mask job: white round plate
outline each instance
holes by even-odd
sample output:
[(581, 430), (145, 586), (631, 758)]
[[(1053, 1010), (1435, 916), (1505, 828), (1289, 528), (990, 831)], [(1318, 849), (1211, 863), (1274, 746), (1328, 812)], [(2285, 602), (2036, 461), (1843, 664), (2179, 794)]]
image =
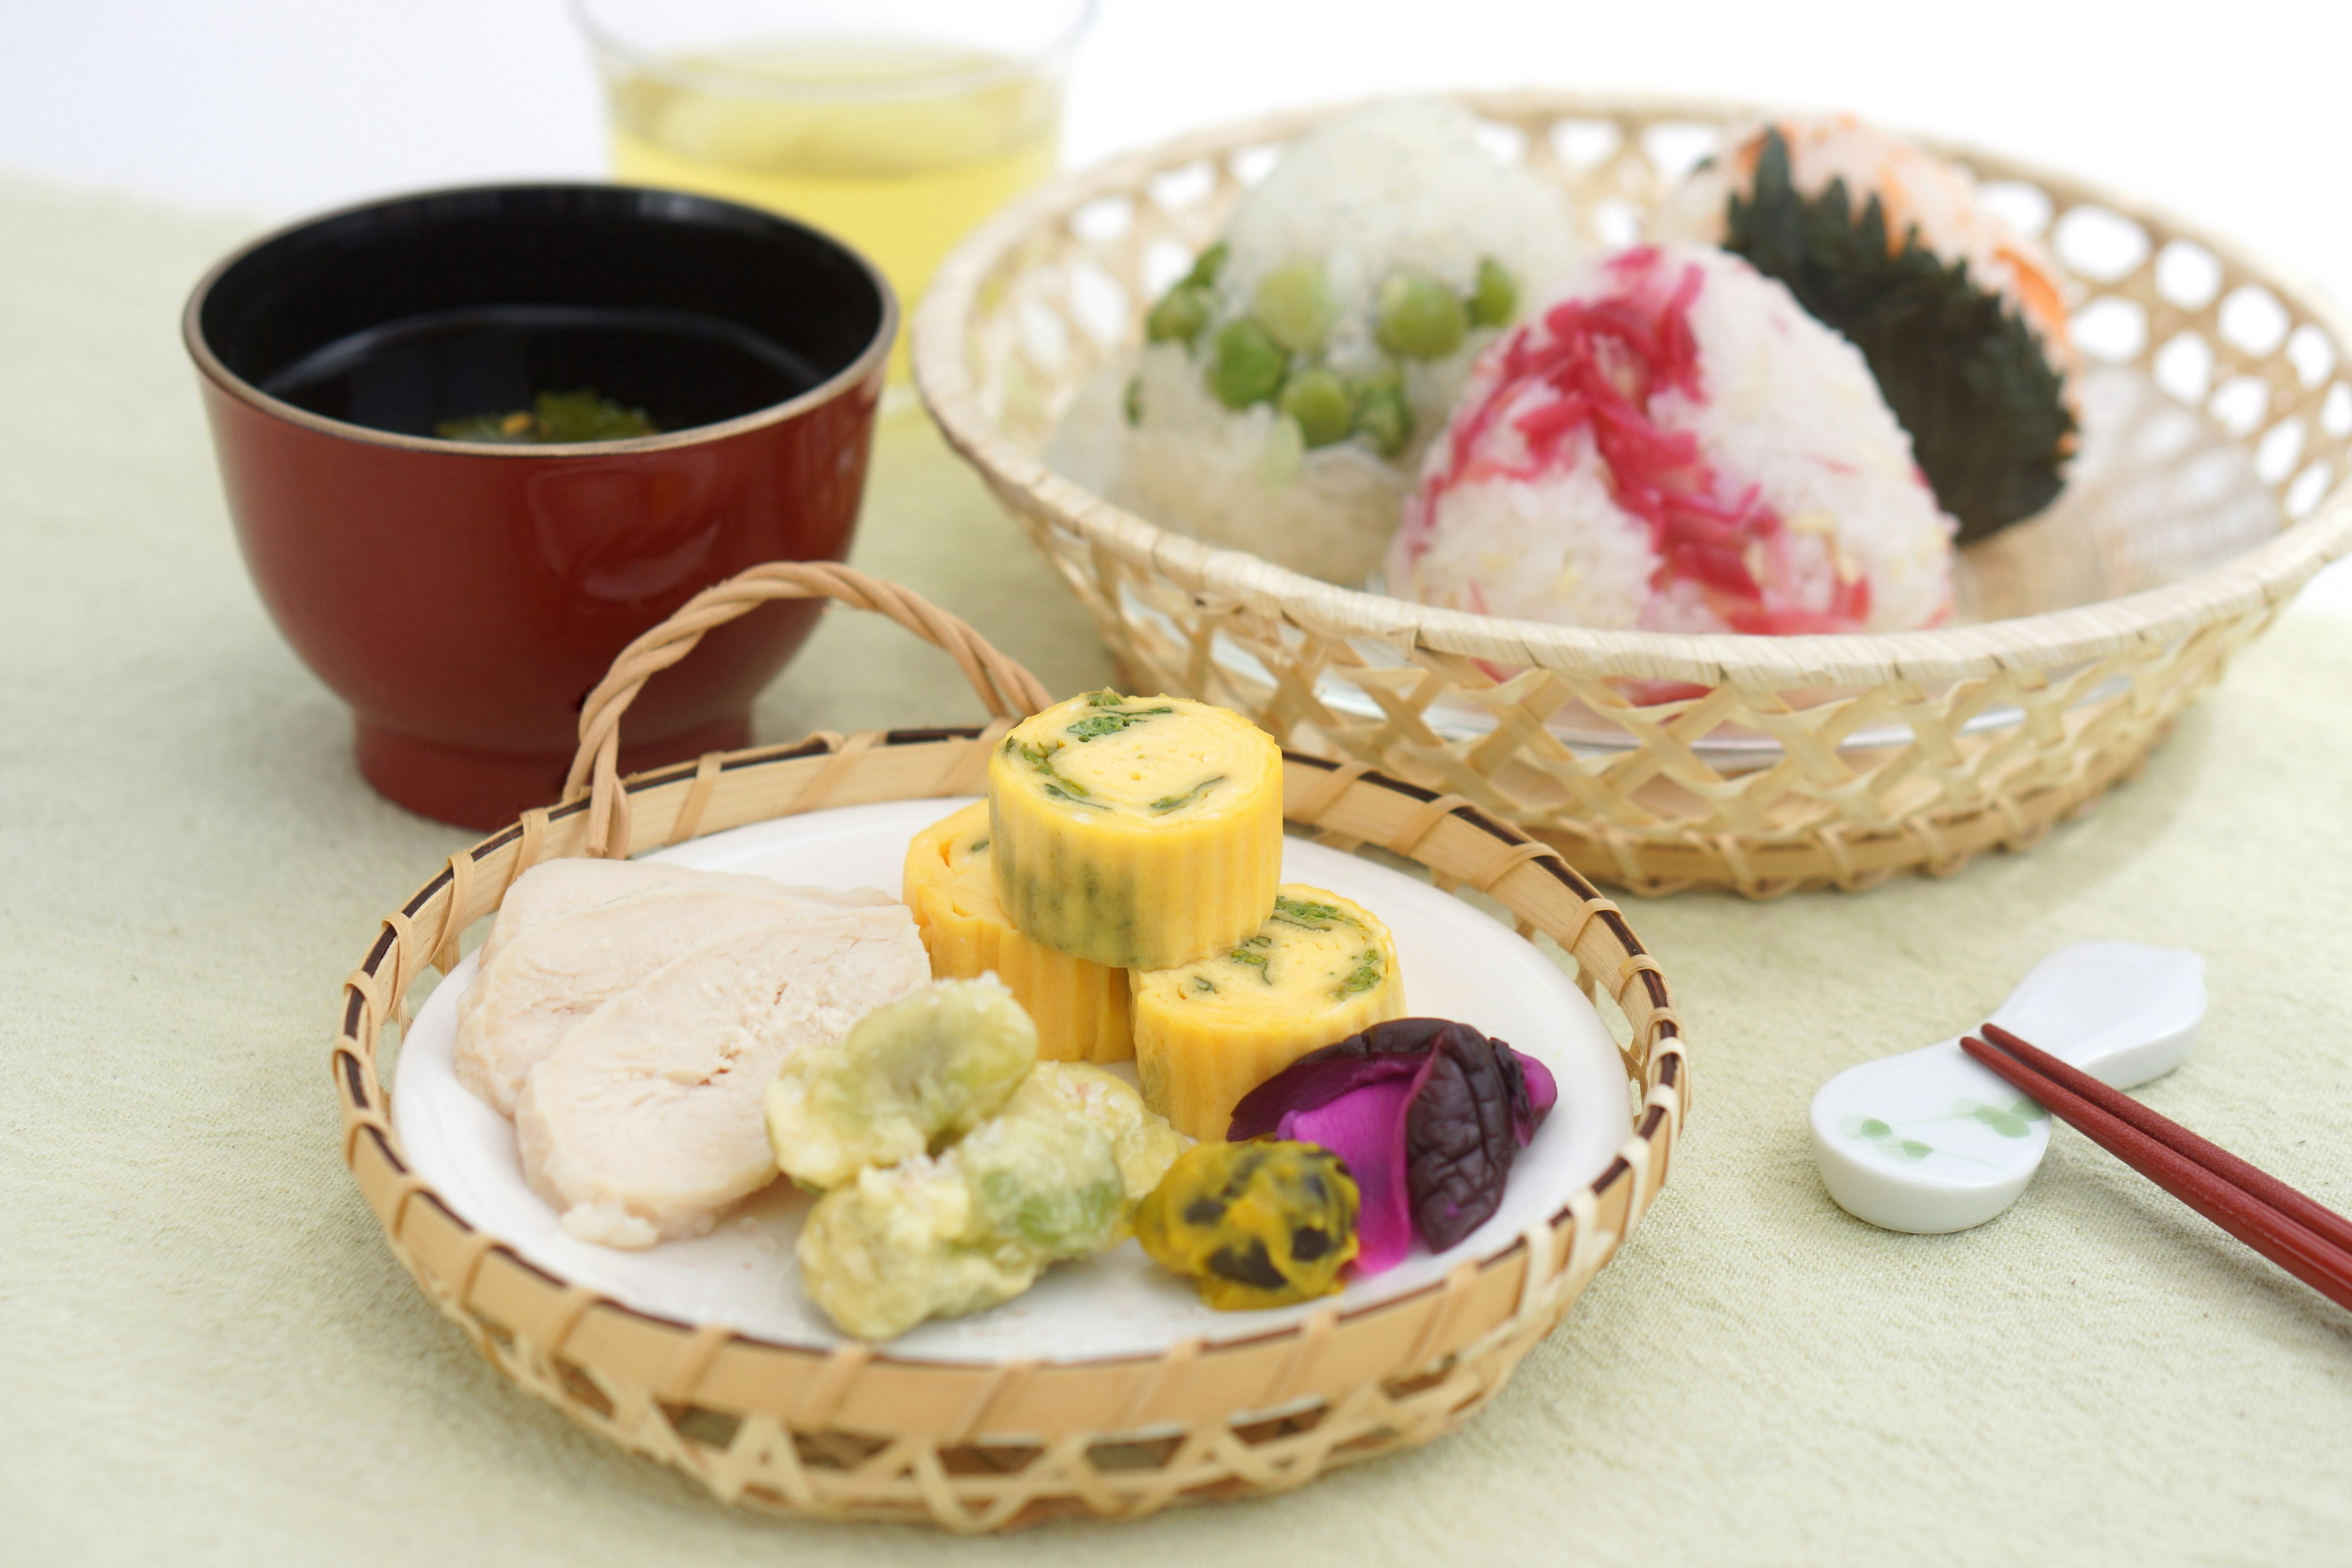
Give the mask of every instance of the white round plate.
[[(1462, 1020), (1541, 1060), (1558, 1079), (1560, 1100), (1517, 1161), (1501, 1210), (1484, 1226), (1443, 1256), (1417, 1249), (1394, 1269), (1350, 1283), (1336, 1301), (1345, 1312), (1433, 1285), (1461, 1260), (1501, 1251), (1597, 1176), (1631, 1131), (1631, 1104), (1621, 1058), (1599, 1016), (1562, 971), (1529, 942), (1469, 903), (1362, 858), (1292, 837), (1285, 842), (1285, 879), (1326, 888), (1368, 906), (1391, 928), (1412, 1014)], [(809, 1200), (781, 1181), (703, 1237), (635, 1252), (607, 1248), (564, 1235), (551, 1208), (524, 1184), (512, 1124), (460, 1085), (452, 1068), (456, 1004), (475, 973), (471, 955), (430, 995), (404, 1038), (395, 1066), (392, 1113), (410, 1163), (459, 1215), (547, 1271), (650, 1314), (799, 1346), (829, 1349), (843, 1339), (799, 1289), (793, 1247)], [(894, 1353), (949, 1362), (1068, 1361), (1157, 1354), (1187, 1339), (1241, 1340), (1286, 1326), (1325, 1302), (1256, 1312), (1216, 1312), (1202, 1305), (1188, 1283), (1159, 1268), (1130, 1241), (1097, 1258), (1055, 1266), (1024, 1296), (965, 1319), (926, 1323), (891, 1343)], [(720, 832), (646, 857), (711, 869), (767, 874), (792, 884), (898, 889), (908, 838), (965, 802), (929, 798), (828, 810)]]

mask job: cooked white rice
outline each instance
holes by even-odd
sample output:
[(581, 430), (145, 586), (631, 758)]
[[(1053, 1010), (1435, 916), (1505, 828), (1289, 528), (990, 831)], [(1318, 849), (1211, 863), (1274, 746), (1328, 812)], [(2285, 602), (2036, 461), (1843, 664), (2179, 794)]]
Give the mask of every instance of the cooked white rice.
[[(1461, 293), (1474, 287), (1480, 259), (1492, 257), (1510, 270), (1526, 302), (1541, 297), (1576, 263), (1577, 249), (1563, 195), (1523, 168), (1499, 161), (1478, 142), (1475, 118), (1459, 105), (1441, 100), (1405, 100), (1373, 104), (1337, 118), (1292, 143), (1265, 180), (1239, 199), (1221, 237), (1230, 250), (1217, 287), (1226, 315), (1243, 314), (1265, 275), (1299, 257), (1321, 258), (1338, 318), (1325, 353), (1335, 369), (1368, 369), (1382, 356), (1373, 338), (1374, 297), (1382, 280), (1400, 270), (1426, 276)], [(1428, 421), (1402, 467), (1407, 470), (1442, 419), (1480, 342), (1474, 340), (1436, 365), (1457, 374), (1432, 380)]]
[[(1218, 323), (1246, 314), (1258, 285), (1273, 270), (1305, 258), (1319, 259), (1335, 315), (1321, 363), (1344, 375), (1369, 373), (1386, 359), (1374, 339), (1375, 294), (1386, 278), (1407, 271), (1465, 295), (1475, 284), (1480, 259), (1492, 257), (1512, 274), (1522, 303), (1538, 298), (1576, 261), (1576, 247), (1563, 195), (1524, 169), (1500, 162), (1479, 144), (1474, 116), (1440, 100), (1379, 103), (1339, 117), (1293, 143), (1264, 181), (1239, 199), (1222, 237), (1229, 251), (1217, 281)], [(1160, 342), (1087, 389), (1047, 447), (1055, 468), (1159, 522), (1333, 582), (1357, 585), (1375, 568), (1395, 527), (1417, 463), (1494, 329), (1475, 330), (1446, 358), (1401, 363), (1414, 437), (1393, 460), (1357, 437), (1307, 450), (1296, 422), (1265, 403), (1234, 412), (1207, 391), (1201, 371), (1213, 326), (1190, 352), (1181, 343)], [(1139, 419), (1130, 426), (1120, 412), (1132, 379)]]

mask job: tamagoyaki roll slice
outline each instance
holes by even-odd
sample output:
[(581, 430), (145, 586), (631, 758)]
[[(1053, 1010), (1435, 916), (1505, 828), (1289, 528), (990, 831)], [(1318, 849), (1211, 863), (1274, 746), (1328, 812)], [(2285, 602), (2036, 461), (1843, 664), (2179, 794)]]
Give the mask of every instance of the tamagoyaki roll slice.
[(971, 978), (993, 972), (1036, 1024), (1041, 1060), (1103, 1063), (1132, 1058), (1129, 980), (1126, 972), (1074, 956), (1033, 940), (1013, 927), (997, 896), (988, 805), (983, 801), (966, 806), (913, 837), (905, 861), (903, 894), (929, 954), (934, 979)]
[(1138, 1070), (1146, 1102), (1180, 1131), (1206, 1142), (1226, 1139), (1234, 1107), (1242, 1097), (1304, 1055), (1405, 1013), (1405, 993), (1391, 934), (1379, 920), (1353, 900), (1302, 883), (1280, 888), (1273, 912), (1258, 931), (1225, 951), (1184, 965), (1133, 973), (1133, 1027)]
[(1273, 910), (1282, 861), (1282, 757), (1273, 739), (1235, 712), (1196, 700), (1165, 696), (1133, 698), (1101, 689), (1058, 704), (1016, 725), (990, 758), (990, 838), (998, 899), (1013, 927), (1036, 942), (1119, 970), (1166, 968), (1226, 950), (1256, 932)]

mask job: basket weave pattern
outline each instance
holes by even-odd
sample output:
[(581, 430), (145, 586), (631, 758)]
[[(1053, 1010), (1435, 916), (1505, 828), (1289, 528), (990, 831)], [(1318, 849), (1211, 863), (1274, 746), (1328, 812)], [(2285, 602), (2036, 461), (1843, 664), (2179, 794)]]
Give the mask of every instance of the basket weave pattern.
[[(1604, 632), (1463, 615), (1339, 588), (1154, 527), (1045, 469), (1035, 454), (1080, 384), (1134, 343), (1141, 311), (1185, 258), (1210, 240), (1246, 178), (1324, 110), (1209, 132), (1066, 181), (1006, 212), (951, 257), (917, 317), (913, 356), (919, 388), (949, 438), (981, 471), (1087, 607), (1133, 688), (1190, 693), (1244, 710), (1296, 750), (1356, 761), (1469, 800), (1555, 844), (1583, 872), (1645, 893), (1717, 885), (1759, 898), (1821, 884), (1860, 889), (1901, 870), (1950, 871), (1987, 847), (2021, 847), (2137, 768), (2175, 718), (2315, 571), (2352, 545), (2352, 396), (2336, 355), (2351, 338), (2328, 307), (2210, 237), (2060, 176), (1948, 148), (2053, 239), (2090, 367), (2142, 377), (2151, 402), (2198, 412), (2200, 450), (2186, 456), (2141, 430), (2133, 484), (2096, 496), (2090, 532), (2108, 552), (2108, 601), (1927, 633), (1778, 638)], [(1671, 183), (1665, 168), (1746, 110), (1732, 105), (1525, 93), (1465, 97), (1507, 149), (1571, 194), (1589, 243), (1625, 244)], [(2054, 575), (2048, 563), (2013, 560), (2030, 523), (1983, 560), (1988, 581)], [(2217, 456), (2244, 490), (2230, 518), (2198, 511)], [(1640, 706), (1623, 694), (1626, 678), (1706, 687), (1705, 696)], [(2184, 578), (2222, 536), (2252, 547)], [(2134, 522), (2151, 491), (2173, 519)]]
[[(1381, 778), (1359, 764), (1286, 758), (1286, 815), (1339, 846), (1378, 845), (1421, 864), (1442, 889), (1472, 888), (1501, 902), (1523, 936), (1549, 935), (1571, 959), (1580, 987), (1617, 1003), (1634, 1131), (1595, 1182), (1497, 1257), (1462, 1263), (1437, 1287), (1349, 1313), (1328, 1305), (1297, 1326), (1234, 1343), (1185, 1342), (1160, 1358), (981, 1366), (915, 1362), (855, 1342), (824, 1352), (652, 1317), (550, 1275), (459, 1216), (406, 1162), (391, 1121), (378, 1064), (424, 969), (454, 966), (464, 930), (494, 911), (514, 877), (544, 858), (593, 852), (637, 853), (702, 833), (826, 807), (976, 791), (990, 751), (1016, 716), (1045, 704), (1035, 680), (950, 616), (846, 567), (764, 566), (708, 591), (626, 650), (583, 712), (576, 795), (461, 852), (392, 915), (345, 987), (341, 1028), (331, 1055), (346, 1161), (394, 1251), (425, 1293), (499, 1371), (593, 1431), (688, 1473), (726, 1501), (806, 1516), (929, 1521), (966, 1532), (1071, 1516), (1136, 1518), (1166, 1507), (1297, 1487), (1330, 1467), (1429, 1439), (1464, 1420), (1494, 1394), (1629, 1236), (1664, 1181), (1689, 1095), (1684, 1045), (1664, 977), (1619, 911), (1550, 851), (1460, 799)], [(619, 716), (647, 675), (684, 656), (705, 629), (769, 599), (831, 595), (885, 613), (953, 653), (998, 719), (987, 728), (817, 735), (794, 746), (737, 752), (623, 782), (611, 771)]]

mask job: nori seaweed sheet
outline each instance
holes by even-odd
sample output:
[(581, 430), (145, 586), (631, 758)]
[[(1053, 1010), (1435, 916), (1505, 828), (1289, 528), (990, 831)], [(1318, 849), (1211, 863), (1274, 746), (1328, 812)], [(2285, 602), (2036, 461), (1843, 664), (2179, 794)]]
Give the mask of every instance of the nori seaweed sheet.
[(2062, 489), (2064, 464), (2075, 447), (2076, 422), (2064, 399), (2063, 376), (2051, 363), (2034, 332), (2002, 296), (1971, 281), (1965, 260), (1948, 264), (1917, 243), (1916, 230), (1890, 247), (1882, 205), (1874, 194), (1856, 216), (1842, 179), (1810, 199), (1793, 188), (1787, 142), (1776, 129), (1768, 132), (1749, 195), (1731, 195), (1725, 247), (1787, 286), (1809, 314), (1846, 336), (1862, 351), (1893, 412), (1912, 437), (1916, 457), (1940, 504), (1958, 521), (1961, 543), (1981, 538), (2043, 509)]

